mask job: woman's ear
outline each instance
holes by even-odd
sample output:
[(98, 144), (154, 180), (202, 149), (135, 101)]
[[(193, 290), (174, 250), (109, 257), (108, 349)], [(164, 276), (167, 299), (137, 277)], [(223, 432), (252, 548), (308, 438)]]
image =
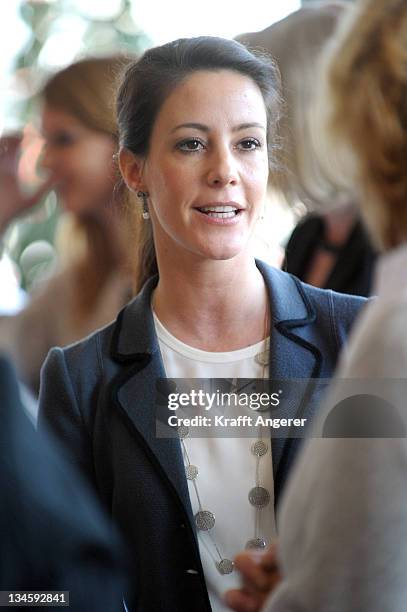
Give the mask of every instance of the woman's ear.
[(119, 168), (123, 178), (128, 188), (132, 191), (143, 191), (144, 187), (142, 177), (142, 172), (144, 164), (144, 160), (135, 156), (132, 152), (125, 148), (121, 148), (118, 155)]

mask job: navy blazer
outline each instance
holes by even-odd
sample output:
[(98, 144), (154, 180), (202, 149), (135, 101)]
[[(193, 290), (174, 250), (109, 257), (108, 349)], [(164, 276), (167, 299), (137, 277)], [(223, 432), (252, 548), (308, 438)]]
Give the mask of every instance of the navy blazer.
[[(156, 277), (149, 280), (139, 295), (122, 310), (116, 321), (82, 341), (64, 349), (56, 348), (51, 351), (43, 368), (40, 398), (40, 424), (48, 424), (66, 446), (71, 460), (86, 474), (105, 506), (120, 526), (129, 545), (133, 561), (131, 577), (135, 592), (128, 608), (142, 612), (210, 611), (210, 606), (198, 548), (179, 439), (158, 439), (155, 434), (155, 380), (165, 376), (150, 305), (152, 292), (157, 282)], [(308, 379), (331, 376), (340, 350), (357, 313), (365, 300), (315, 288), (304, 284), (291, 275), (258, 262), (268, 290), (271, 310), (270, 379)], [(277, 502), (299, 445), (298, 439), (273, 440), (273, 466)], [(287, 406), (287, 417), (309, 417), (310, 387), (297, 402)]]

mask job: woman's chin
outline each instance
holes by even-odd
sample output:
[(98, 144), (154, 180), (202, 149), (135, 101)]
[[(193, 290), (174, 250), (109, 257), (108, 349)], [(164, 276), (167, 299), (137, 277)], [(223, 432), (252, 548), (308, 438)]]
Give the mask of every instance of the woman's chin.
[(81, 198), (74, 194), (70, 194), (62, 192), (57, 194), (58, 203), (64, 211), (80, 216), (85, 215), (90, 212), (93, 207), (88, 204), (84, 198)]
[(232, 244), (220, 244), (212, 246), (208, 245), (201, 251), (203, 256), (209, 259), (216, 261), (223, 261), (230, 260), (243, 255), (243, 254), (248, 252), (246, 246), (241, 244)]
[(71, 212), (76, 213), (78, 205), (77, 199), (70, 194), (67, 189), (55, 189), (58, 203), (61, 208), (66, 212)]
[[(242, 256), (249, 251), (248, 246), (250, 238), (246, 233), (240, 233), (233, 236), (227, 236), (205, 232), (204, 234), (200, 233), (186, 232), (176, 234), (168, 232), (164, 232), (159, 224), (155, 225), (155, 239), (156, 249), (159, 254), (167, 254), (167, 259), (173, 260), (174, 258), (182, 263), (192, 257), (195, 261), (199, 260), (226, 261)], [(172, 252), (175, 257), (170, 257)]]

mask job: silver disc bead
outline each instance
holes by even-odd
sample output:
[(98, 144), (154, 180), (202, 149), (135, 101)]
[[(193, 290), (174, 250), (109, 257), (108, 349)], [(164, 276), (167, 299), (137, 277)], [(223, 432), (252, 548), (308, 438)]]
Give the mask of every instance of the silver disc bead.
[(186, 438), (189, 434), (189, 429), (188, 427), (184, 425), (180, 425), (178, 428), (178, 434), (181, 439), (182, 439)]
[(194, 517), (196, 526), (198, 530), (203, 531), (208, 531), (214, 527), (215, 523), (215, 515), (211, 512), (207, 510), (201, 510), (196, 513)]
[(265, 549), (266, 547), (266, 542), (263, 538), (257, 537), (259, 538), (254, 538), (247, 541), (245, 548), (248, 549)]
[(221, 575), (224, 575), (232, 573), (234, 569), (234, 562), (229, 559), (225, 558), (215, 564), (218, 570)]
[(252, 454), (260, 457), (266, 454), (268, 450), (268, 446), (265, 442), (261, 440), (258, 440), (252, 444), (251, 449)]
[(186, 476), (188, 480), (195, 480), (195, 479), (197, 476), (199, 471), (197, 466), (191, 464), (186, 467)]
[(261, 486), (257, 486), (252, 488), (249, 492), (248, 497), (250, 504), (255, 507), (260, 508), (265, 507), (269, 503), (270, 499), (270, 494), (268, 490)]
[(267, 349), (266, 351), (259, 353), (255, 355), (254, 359), (256, 363), (262, 366), (265, 366), (269, 364), (269, 352)]

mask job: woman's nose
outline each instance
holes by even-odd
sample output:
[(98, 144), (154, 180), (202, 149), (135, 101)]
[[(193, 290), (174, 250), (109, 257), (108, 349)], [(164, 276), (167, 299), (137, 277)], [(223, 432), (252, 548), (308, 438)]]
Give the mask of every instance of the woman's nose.
[(56, 160), (50, 146), (46, 143), (45, 143), (41, 152), (40, 159), (40, 165), (44, 170), (51, 171), (55, 169)]
[(223, 187), (227, 185), (235, 185), (238, 181), (238, 173), (236, 163), (232, 153), (228, 150), (220, 150), (222, 151), (215, 152), (211, 157), (209, 170), (207, 176), (208, 184), (213, 187)]
[(41, 167), (49, 172), (56, 172), (59, 167), (63, 165), (64, 161), (59, 154), (57, 148), (51, 143), (45, 142), (40, 155), (40, 161)]

